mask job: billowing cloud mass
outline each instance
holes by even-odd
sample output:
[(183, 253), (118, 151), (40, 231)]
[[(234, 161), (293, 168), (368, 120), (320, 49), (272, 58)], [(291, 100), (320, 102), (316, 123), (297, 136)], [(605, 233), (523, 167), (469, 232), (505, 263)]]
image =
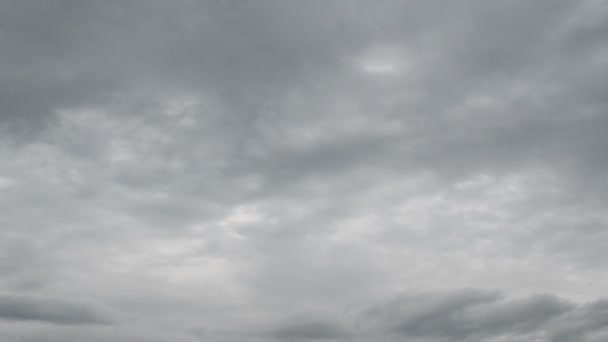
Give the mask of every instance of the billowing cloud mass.
[(293, 342), (317, 341), (506, 342), (608, 342), (608, 60), (608, 3), (602, 0), (464, 1), (413, 0), (89, 1), (8, 0), (0, 2), (0, 328), (0, 340), (8, 342), (142, 341)]

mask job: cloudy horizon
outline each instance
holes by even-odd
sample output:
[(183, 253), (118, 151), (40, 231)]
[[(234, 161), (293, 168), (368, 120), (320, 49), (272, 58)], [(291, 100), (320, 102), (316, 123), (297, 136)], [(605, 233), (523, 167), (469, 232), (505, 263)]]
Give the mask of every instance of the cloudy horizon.
[(145, 341), (210, 342), (402, 341), (419, 342), (607, 342), (608, 332), (608, 3), (602, 0), (466, 1), (411, 0), (83, 1), (8, 0), (0, 3), (0, 300), (0, 341), (5, 342)]

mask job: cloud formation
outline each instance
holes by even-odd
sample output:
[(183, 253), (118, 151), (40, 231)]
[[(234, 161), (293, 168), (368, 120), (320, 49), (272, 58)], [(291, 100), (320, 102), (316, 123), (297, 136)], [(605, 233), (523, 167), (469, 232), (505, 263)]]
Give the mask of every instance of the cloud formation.
[(5, 46), (0, 63), (0, 338), (4, 341), (359, 341), (577, 341), (608, 341), (605, 298), (608, 236), (607, 187), (608, 67), (608, 6), (599, 0), (479, 1), (266, 1), (40, 1), (20, 0), (0, 3), (0, 46)]
[(80, 302), (71, 300), (44, 298), (39, 298), (30, 296), (16, 295), (2, 295), (0, 298), (0, 318), (7, 320), (20, 321), (36, 321), (47, 322), (57, 324), (107, 324), (113, 320), (111, 311), (93, 303)]

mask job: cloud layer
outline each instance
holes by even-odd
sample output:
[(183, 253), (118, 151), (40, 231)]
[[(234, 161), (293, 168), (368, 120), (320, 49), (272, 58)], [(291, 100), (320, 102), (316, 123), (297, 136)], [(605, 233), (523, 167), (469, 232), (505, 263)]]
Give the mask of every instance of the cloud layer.
[(56, 1), (48, 3), (8, 0), (0, 5), (0, 46), (4, 46), (0, 66), (0, 337), (4, 341), (337, 341), (604, 341), (608, 340), (606, 299), (608, 247), (608, 162), (606, 158), (608, 117), (608, 6), (598, 0), (482, 1), (265, 1)]

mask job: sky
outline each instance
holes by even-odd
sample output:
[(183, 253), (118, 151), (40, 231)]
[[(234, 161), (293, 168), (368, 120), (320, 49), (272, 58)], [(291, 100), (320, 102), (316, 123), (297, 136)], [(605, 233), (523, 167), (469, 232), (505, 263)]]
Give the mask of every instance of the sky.
[(394, 342), (607, 342), (608, 336), (608, 2), (601, 0), (377, 0), (172, 0), (72, 1), (1, 0), (0, 6), (0, 340), (4, 342)]

